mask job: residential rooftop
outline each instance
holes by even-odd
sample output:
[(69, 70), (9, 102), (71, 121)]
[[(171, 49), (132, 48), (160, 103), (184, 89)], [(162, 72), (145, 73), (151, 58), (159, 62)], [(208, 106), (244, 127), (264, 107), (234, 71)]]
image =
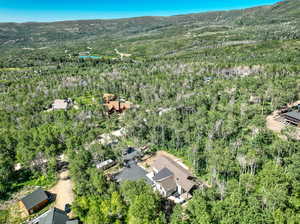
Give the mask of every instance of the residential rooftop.
[(152, 181), (146, 176), (147, 172), (135, 163), (133, 161), (130, 165), (129, 163), (129, 167), (125, 167), (115, 178), (116, 178), (117, 182), (121, 183), (128, 180), (129, 181), (145, 180), (146, 182), (152, 185)]
[(39, 220), (38, 224), (66, 224), (66, 223), (68, 220), (69, 219), (65, 211), (61, 210), (57, 208), (53, 208), (50, 210)]
[(48, 196), (46, 192), (40, 188), (39, 188), (26, 196), (22, 198), (21, 199), (26, 209), (29, 210), (48, 199)]
[[(165, 177), (171, 176), (170, 173), (174, 175), (174, 181), (178, 183), (186, 192), (188, 192), (196, 185), (198, 185), (192, 180), (193, 176), (191, 172), (179, 165), (178, 163), (171, 159), (165, 156), (160, 156), (153, 162), (152, 167), (157, 173), (156, 175), (163, 176), (167, 176)], [(166, 168), (168, 169), (166, 171), (165, 167)], [(156, 177), (153, 178), (157, 178), (157, 176)]]
[(285, 115), (298, 120), (300, 121), (300, 112), (296, 111), (292, 111), (284, 114)]

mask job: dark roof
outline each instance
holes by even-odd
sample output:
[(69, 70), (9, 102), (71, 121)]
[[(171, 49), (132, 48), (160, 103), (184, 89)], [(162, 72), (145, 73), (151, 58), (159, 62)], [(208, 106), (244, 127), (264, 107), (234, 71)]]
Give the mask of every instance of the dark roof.
[(141, 180), (139, 179), (144, 179), (147, 183), (152, 184), (151, 180), (146, 176), (146, 171), (136, 164), (131, 162), (130, 167), (125, 167), (116, 177), (117, 181), (122, 183), (123, 182), (127, 180), (132, 181)]
[(291, 112), (286, 113), (283, 115), (291, 117), (295, 119), (300, 120), (300, 112), (295, 111), (291, 111)]
[(26, 208), (27, 210), (31, 209), (35, 206), (46, 200), (48, 200), (48, 196), (46, 192), (40, 188), (29, 194), (21, 199), (21, 200)]
[(166, 191), (174, 190), (175, 191), (177, 187), (177, 185), (174, 179), (175, 178), (171, 176), (167, 178), (162, 180), (162, 181), (157, 182), (160, 183), (160, 184), (165, 190)]
[(64, 211), (57, 208), (52, 208), (54, 209), (49, 210), (46, 216), (42, 217), (39, 221), (39, 224), (66, 224), (67, 220), (68, 222), (68, 217), (66, 213)]
[(126, 160), (131, 160), (135, 159), (135, 158), (140, 156), (141, 154), (140, 152), (133, 148), (129, 148), (124, 151), (123, 159)]
[(174, 175), (168, 168), (164, 168), (158, 172), (153, 178), (154, 181), (159, 181), (166, 178)]

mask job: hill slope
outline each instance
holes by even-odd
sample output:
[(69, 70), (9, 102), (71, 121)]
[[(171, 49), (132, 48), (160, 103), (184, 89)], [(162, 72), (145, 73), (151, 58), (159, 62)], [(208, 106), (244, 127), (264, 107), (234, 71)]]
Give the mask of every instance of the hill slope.
[(37, 45), (54, 44), (57, 42), (64, 42), (77, 41), (82, 42), (87, 41), (91, 41), (99, 39), (105, 39), (130, 37), (136, 35), (158, 33), (164, 33), (171, 30), (176, 36), (176, 31), (186, 30), (216, 25), (221, 26), (228, 26), (232, 27), (245, 26), (277, 24), (287, 22), (295, 24), (299, 17), (299, 0), (289, 0), (271, 6), (267, 6), (252, 8), (244, 10), (223, 11), (165, 17), (143, 17), (126, 19), (106, 20), (71, 21), (50, 23), (24, 23), (20, 24), (14, 23), (0, 23), (0, 47), (24, 46), (29, 47)]

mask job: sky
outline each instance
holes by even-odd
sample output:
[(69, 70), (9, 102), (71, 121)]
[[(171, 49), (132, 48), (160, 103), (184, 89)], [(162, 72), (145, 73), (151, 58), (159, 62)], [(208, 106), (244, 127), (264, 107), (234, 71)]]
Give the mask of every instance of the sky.
[(124, 18), (142, 16), (165, 16), (209, 11), (237, 9), (263, 5), (272, 4), (280, 0), (196, 0), (104, 0), (36, 0), (0, 0), (0, 22), (30, 22), (28, 21), (43, 22), (70, 20), (95, 19), (101, 19)]

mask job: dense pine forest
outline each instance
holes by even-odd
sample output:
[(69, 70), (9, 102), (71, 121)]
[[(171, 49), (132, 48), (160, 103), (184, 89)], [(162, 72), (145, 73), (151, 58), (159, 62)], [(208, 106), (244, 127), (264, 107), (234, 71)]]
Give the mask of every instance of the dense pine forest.
[[(86, 224), (162, 224), (166, 223), (177, 224), (295, 224), (300, 223), (300, 142), (293, 138), (294, 127), (288, 127), (278, 134), (266, 128), (266, 117), (274, 111), (300, 99), (300, 0), (287, 0), (274, 5), (241, 10), (184, 15), (169, 17), (150, 17), (116, 20), (77, 21), (50, 23), (0, 23), (0, 223), (24, 223), (24, 219), (13, 214), (13, 205), (20, 192), (39, 186), (49, 188), (56, 183), (60, 169), (61, 155), (67, 158), (75, 199), (72, 205), (72, 214)], [(96, 168), (96, 164), (108, 159), (120, 161), (122, 151), (126, 146), (141, 147), (146, 145), (152, 152), (164, 150), (183, 159), (197, 177), (209, 186), (194, 193), (193, 197), (185, 206), (170, 204), (143, 181), (127, 182), (120, 185), (111, 180), (100, 170)], [(121, 115), (106, 113), (102, 97), (106, 93), (112, 93), (139, 106)], [(125, 127), (128, 133), (115, 145), (89, 144), (102, 135)], [(54, 100), (67, 98), (76, 102), (77, 108), (59, 111), (47, 111)], [(100, 57), (96, 59), (80, 59), (81, 52)], [(120, 56), (114, 49), (131, 56)]]

